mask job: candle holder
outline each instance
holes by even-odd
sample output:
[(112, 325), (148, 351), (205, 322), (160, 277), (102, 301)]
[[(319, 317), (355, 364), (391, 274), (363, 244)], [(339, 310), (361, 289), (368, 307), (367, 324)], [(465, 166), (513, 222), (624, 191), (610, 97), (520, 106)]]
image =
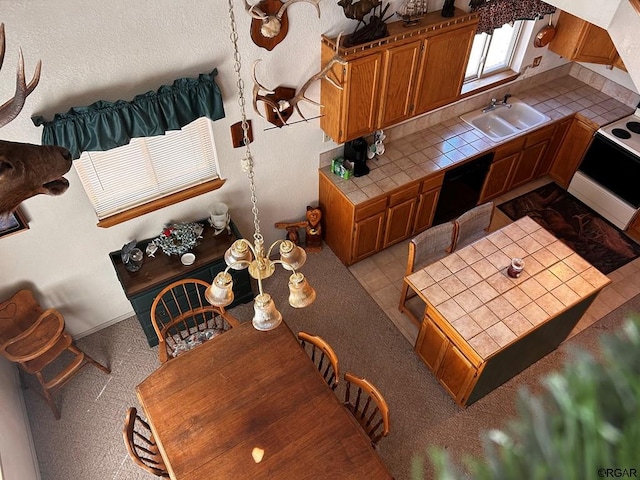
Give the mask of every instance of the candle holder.
[(521, 274), (524, 268), (524, 260), (520, 258), (513, 258), (510, 265), (507, 270), (507, 275), (513, 278), (518, 278)]

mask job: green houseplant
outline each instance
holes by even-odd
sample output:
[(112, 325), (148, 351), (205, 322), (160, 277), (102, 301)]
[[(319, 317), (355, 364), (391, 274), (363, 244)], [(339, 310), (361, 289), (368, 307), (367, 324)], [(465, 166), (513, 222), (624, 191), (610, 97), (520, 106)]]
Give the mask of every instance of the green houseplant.
[[(463, 467), (454, 464), (443, 449), (431, 448), (430, 453), (438, 478), (443, 480), (469, 478), (485, 480), (547, 479), (634, 478), (640, 476), (640, 459), (638, 447), (640, 443), (640, 319), (636, 317), (627, 321), (618, 333), (601, 336), (602, 355), (598, 359), (583, 350), (575, 352), (574, 358), (558, 372), (549, 375), (543, 379), (544, 392), (538, 396), (531, 396), (527, 390), (520, 390), (518, 398), (518, 417), (504, 430), (494, 430), (487, 433), (484, 439), (485, 459), (466, 458)], [(415, 478), (421, 478), (420, 459), (414, 466)]]

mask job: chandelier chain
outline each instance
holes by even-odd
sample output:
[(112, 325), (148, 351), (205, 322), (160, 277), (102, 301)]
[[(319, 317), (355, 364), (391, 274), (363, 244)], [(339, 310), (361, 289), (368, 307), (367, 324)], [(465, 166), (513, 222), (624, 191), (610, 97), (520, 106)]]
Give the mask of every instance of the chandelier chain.
[(233, 0), (228, 0), (231, 31), (230, 37), (234, 50), (234, 69), (237, 76), (238, 102), (241, 113), (241, 125), (243, 133), (243, 142), (245, 146), (245, 157), (242, 161), (242, 169), (246, 172), (250, 185), (252, 210), (254, 222), (254, 240), (258, 243), (263, 244), (263, 238), (260, 231), (256, 192), (253, 166), (254, 162), (250, 148), (249, 131), (249, 125), (246, 115), (246, 105), (244, 91), (244, 83), (241, 76), (241, 57), (238, 46), (238, 36), (233, 4)]

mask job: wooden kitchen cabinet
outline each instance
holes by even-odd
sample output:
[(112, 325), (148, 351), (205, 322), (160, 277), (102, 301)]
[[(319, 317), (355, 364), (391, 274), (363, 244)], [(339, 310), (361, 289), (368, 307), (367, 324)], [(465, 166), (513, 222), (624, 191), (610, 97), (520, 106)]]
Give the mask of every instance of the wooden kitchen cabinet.
[(419, 184), (415, 184), (405, 187), (400, 191), (389, 196), (389, 205), (387, 209), (383, 248), (390, 246), (409, 237), (413, 233), (414, 221), (420, 186)]
[(476, 30), (475, 23), (452, 31), (443, 33), (427, 38), (424, 42), (424, 53), (420, 67), (414, 103), (414, 115), (419, 115), (457, 100), (460, 94), (468, 60)]
[(511, 181), (513, 168), (521, 153), (525, 143), (525, 138), (518, 138), (496, 148), (494, 152), (494, 158), (487, 174), (480, 196), (479, 203), (483, 203), (508, 191)]
[[(370, 133), (377, 129), (384, 128), (458, 99), (478, 19), (478, 13), (467, 13), (457, 9), (453, 18), (443, 18), (439, 11), (428, 13), (417, 26), (408, 27), (401, 21), (387, 23), (388, 36), (374, 41), (351, 47), (338, 47), (337, 54), (346, 64), (335, 64), (328, 75), (341, 86), (342, 91), (324, 78), (321, 82), (320, 104), (322, 103), (320, 125), (324, 132), (337, 143), (342, 143)], [(336, 39), (322, 36), (321, 59), (323, 66), (336, 55)]]
[(322, 218), (324, 239), (327, 244), (341, 261), (348, 266), (380, 251), (384, 248), (406, 239), (431, 226), (438, 196), (444, 176), (443, 172), (434, 174), (357, 205), (353, 204), (349, 199), (327, 175), (334, 175), (327, 171), (319, 170), (319, 206), (324, 213)]
[(413, 233), (417, 234), (425, 230), (432, 225), (439, 196), (444, 177), (444, 173), (440, 173), (429, 177), (422, 182), (417, 208)]
[(536, 178), (538, 171), (537, 167), (544, 157), (553, 135), (555, 129), (555, 125), (551, 125), (541, 128), (529, 134), (525, 138), (525, 142), (524, 147), (518, 159), (510, 182), (509, 189), (514, 189)]
[[(462, 343), (458, 340), (452, 340), (439, 326), (443, 320), (439, 320), (436, 314), (428, 307), (419, 332), (415, 346), (415, 350), (418, 355), (431, 370), (440, 383), (459, 404), (464, 404), (473, 380), (477, 375), (478, 370), (474, 363), (468, 359), (458, 347)], [(472, 356), (475, 362), (480, 364), (480, 360)]]
[(559, 15), (556, 25), (556, 35), (550, 43), (548, 49), (569, 60), (574, 61), (609, 65), (613, 65), (618, 56), (617, 51), (607, 31), (580, 18), (563, 11)]
[(566, 189), (578, 167), (587, 149), (598, 126), (589, 120), (576, 113), (572, 120), (561, 144), (555, 155), (549, 174), (556, 183)]
[(384, 52), (384, 65), (383, 82), (381, 90), (380, 117), (377, 124), (385, 126), (396, 124), (409, 118), (412, 113), (414, 90), (413, 86), (416, 80), (417, 70), (423, 43), (419, 40), (411, 43), (390, 48)]
[(479, 203), (488, 201), (543, 175), (542, 171), (539, 167), (545, 157), (557, 127), (555, 123), (536, 130), (523, 137), (518, 138), (496, 148), (494, 157), (481, 192)]
[(547, 149), (537, 167), (537, 170), (535, 176), (537, 178), (549, 174), (555, 155), (563, 141), (566, 133), (572, 121), (572, 118), (568, 118), (555, 123), (553, 132)]
[[(352, 60), (345, 65), (336, 64), (332, 71), (332, 76), (335, 82), (342, 86), (344, 90), (340, 90), (328, 82), (322, 87), (325, 94), (320, 96), (324, 112), (321, 118), (321, 128), (337, 142), (342, 143), (347, 140), (357, 138), (370, 133), (376, 129), (378, 113), (380, 76), (382, 59), (381, 53), (377, 52), (370, 55)], [(324, 43), (322, 49), (323, 64), (327, 62), (334, 54)]]
[(357, 208), (355, 214), (355, 222), (353, 230), (354, 246), (353, 244), (352, 258), (354, 263), (379, 251), (382, 247), (382, 241), (384, 232), (387, 198), (382, 198), (371, 203)]

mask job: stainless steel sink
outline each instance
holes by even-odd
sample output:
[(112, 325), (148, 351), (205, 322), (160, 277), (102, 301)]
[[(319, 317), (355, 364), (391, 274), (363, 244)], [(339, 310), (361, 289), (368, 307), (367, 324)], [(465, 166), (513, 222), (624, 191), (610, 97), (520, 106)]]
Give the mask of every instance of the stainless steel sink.
[(532, 129), (550, 120), (550, 118), (524, 102), (515, 97), (511, 97), (508, 102), (511, 106), (500, 105), (489, 111), (485, 112), (481, 109), (476, 110), (463, 115), (460, 118), (465, 122), (473, 127), (487, 137), (494, 141), (500, 141)]

